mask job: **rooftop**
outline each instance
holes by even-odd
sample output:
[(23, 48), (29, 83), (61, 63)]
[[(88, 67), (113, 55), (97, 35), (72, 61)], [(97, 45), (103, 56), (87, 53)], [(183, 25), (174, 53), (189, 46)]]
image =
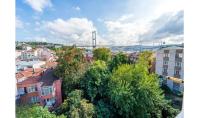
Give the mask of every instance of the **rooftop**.
[(34, 70), (33, 72), (33, 68), (28, 68), (23, 71), (19, 71), (21, 72), (16, 73), (16, 79), (19, 79), (23, 77), (29, 78), (27, 77), (37, 76), (41, 74), (42, 71), (43, 73), (44, 69), (42, 68), (38, 68), (34, 69)]
[[(46, 71), (38, 73), (37, 74), (33, 76), (29, 76), (28, 79), (25, 80), (21, 82), (17, 83), (18, 87), (23, 87), (27, 85), (28, 84), (35, 84), (41, 82), (43, 83), (42, 86), (50, 86), (54, 84), (52, 83), (60, 78), (57, 77), (53, 74), (54, 70), (52, 69), (47, 69)], [(22, 73), (18, 74), (20, 76), (21, 74)], [(43, 72), (43, 75), (42, 73)]]
[(40, 82), (43, 82), (43, 85), (41, 86), (50, 86), (54, 83), (53, 82), (59, 79), (57, 76), (55, 76), (53, 72), (55, 71), (52, 69), (48, 69), (42, 74)]

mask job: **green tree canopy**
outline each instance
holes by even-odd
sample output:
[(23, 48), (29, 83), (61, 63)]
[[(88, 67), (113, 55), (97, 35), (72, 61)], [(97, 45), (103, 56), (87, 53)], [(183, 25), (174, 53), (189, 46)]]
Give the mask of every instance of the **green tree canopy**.
[(99, 61), (94, 61), (90, 67), (85, 74), (85, 75), (81, 82), (81, 86), (85, 91), (89, 97), (89, 98), (92, 102), (96, 99), (95, 98), (99, 99), (103, 97), (107, 92), (107, 82), (108, 84), (110, 74), (107, 67), (106, 63), (104, 61), (98, 60)]
[(66, 98), (67, 94), (73, 90), (76, 89), (80, 88), (79, 87), (80, 78), (83, 77), (84, 74), (86, 70), (87, 66), (87, 64), (83, 54), (83, 50), (78, 48), (72, 47), (64, 47), (64, 48), (57, 50), (57, 54), (59, 57), (58, 61), (58, 65), (56, 69), (55, 73), (57, 76), (62, 78), (63, 82), (62, 86), (62, 90), (64, 93), (64, 98)]
[(106, 62), (108, 62), (111, 58), (111, 50), (107, 48), (98, 48), (93, 51), (93, 56), (95, 60), (102, 60)]
[(126, 64), (129, 63), (129, 60), (127, 55), (121, 52), (120, 52), (115, 55), (113, 57), (109, 64), (109, 67), (111, 71), (115, 68), (116, 68), (120, 65), (122, 64)]
[[(109, 95), (112, 103), (116, 108), (118, 110), (118, 114), (122, 116), (123, 117), (132, 118), (130, 117), (143, 118), (150, 117), (157, 118), (162, 117), (163, 111), (165, 114), (165, 111), (169, 112), (168, 114), (172, 112), (172, 110), (170, 109), (164, 109), (168, 104), (164, 97), (160, 88), (157, 76), (153, 74), (149, 74), (148, 69), (148, 61), (141, 57), (140, 57), (138, 61), (134, 66), (132, 65), (127, 64), (121, 65), (114, 71), (111, 78), (111, 82), (109, 84), (110, 92), (109, 90)], [(174, 111), (172, 115), (176, 115), (177, 112)]]
[(95, 112), (95, 108), (94, 105), (87, 100), (82, 98), (83, 94), (84, 93), (80, 90), (76, 90), (72, 91), (72, 92), (68, 94), (68, 97), (60, 107), (56, 110), (57, 114), (61, 114), (62, 113), (66, 115), (70, 118), (91, 118), (93, 117)]
[(38, 105), (34, 105), (30, 106), (26, 105), (27, 106), (16, 106), (16, 117), (19, 118), (28, 118), (26, 117), (31, 118), (65, 118), (67, 117), (63, 115), (57, 116), (54, 114), (49, 112), (47, 108), (43, 108), (43, 107)]

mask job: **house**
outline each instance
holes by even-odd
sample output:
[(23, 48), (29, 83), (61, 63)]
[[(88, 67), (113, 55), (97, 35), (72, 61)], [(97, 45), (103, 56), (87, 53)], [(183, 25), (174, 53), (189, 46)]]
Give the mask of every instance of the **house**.
[(49, 61), (54, 59), (54, 52), (53, 52), (47, 48), (39, 48), (35, 51), (37, 52), (37, 57), (41, 60), (45, 61)]
[(38, 103), (43, 106), (50, 108), (53, 108), (58, 106), (62, 103), (61, 84), (61, 80), (53, 74), (54, 70), (53, 68), (49, 68), (44, 71), (41, 72), (34, 76), (29, 77), (23, 81), (17, 82), (17, 94), (18, 92), (17, 103), (20, 104), (31, 104)]
[(28, 50), (32, 50), (32, 47), (27, 44), (23, 43), (22, 45), (22, 49), (28, 51)]
[(30, 77), (39, 76), (41, 73), (42, 72), (46, 70), (43, 68), (35, 68), (37, 69), (33, 68), (28, 68), (24, 70), (16, 73), (16, 82), (21, 82), (29, 78)]
[(166, 84), (171, 90), (178, 91), (183, 91), (183, 81), (180, 80), (184, 80), (184, 62), (183, 47), (181, 46), (170, 46), (168, 47), (164, 47), (158, 50), (157, 50), (156, 54), (156, 58), (155, 71), (157, 74), (162, 76), (162, 84)]

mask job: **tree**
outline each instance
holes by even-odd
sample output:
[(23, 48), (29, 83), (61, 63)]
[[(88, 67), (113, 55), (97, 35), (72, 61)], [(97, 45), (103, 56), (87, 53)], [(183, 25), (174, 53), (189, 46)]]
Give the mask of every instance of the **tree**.
[(114, 118), (114, 116), (113, 109), (114, 109), (111, 105), (106, 103), (102, 100), (100, 100), (97, 102), (96, 109), (96, 117), (99, 118)]
[(117, 68), (119, 69), (114, 70), (109, 85), (109, 94), (111, 102), (116, 108), (120, 116), (130, 118), (130, 117), (141, 118), (149, 117), (158, 118), (163, 116), (162, 114), (166, 112), (166, 111), (172, 114), (172, 115), (176, 115), (176, 112), (171, 113), (172, 109), (167, 109), (168, 104), (164, 97), (160, 88), (157, 76), (154, 74), (149, 74), (148, 69), (149, 65), (148, 61), (141, 56), (138, 61), (134, 66), (127, 64), (121, 65)]
[(127, 55), (121, 52), (119, 53), (114, 56), (113, 57), (111, 61), (110, 62), (109, 67), (111, 71), (115, 68), (116, 68), (120, 65), (122, 64), (126, 64), (129, 63), (129, 60)]
[(16, 109), (16, 117), (19, 118), (28, 118), (26, 117), (33, 118), (65, 118), (67, 117), (63, 115), (57, 116), (54, 114), (49, 112), (47, 108), (43, 108), (43, 107), (38, 105), (34, 105), (30, 106), (26, 105), (27, 106), (17, 106)]
[(57, 114), (59, 114), (63, 113), (70, 118), (91, 118), (93, 117), (95, 112), (95, 108), (94, 105), (87, 100), (82, 98), (83, 94), (84, 93), (80, 90), (76, 90), (72, 91), (72, 92), (68, 94), (68, 97), (64, 102), (56, 111)]
[(148, 67), (148, 71), (150, 72), (155, 70), (151, 70), (153, 69), (153, 64), (155, 61), (155, 59), (153, 55), (153, 52), (149, 51), (144, 51), (140, 53), (139, 56), (139, 61), (141, 61), (147, 65)]
[(66, 98), (68, 93), (70, 93), (72, 90), (77, 89), (79, 88), (79, 84), (80, 80), (83, 76), (86, 70), (87, 66), (87, 64), (83, 54), (83, 50), (78, 48), (72, 47), (65, 47), (63, 48), (56, 51), (56, 52), (59, 57), (58, 61), (58, 65), (56, 69), (55, 74), (59, 77), (61, 77), (63, 81), (62, 80), (63, 84), (62, 85), (63, 97)]
[(102, 60), (106, 62), (108, 62), (111, 58), (111, 53), (110, 49), (106, 48), (98, 48), (93, 51), (93, 56), (95, 60)]
[(100, 99), (104, 96), (106, 95), (107, 91), (107, 84), (109, 80), (110, 72), (109, 73), (108, 68), (105, 62), (100, 60), (93, 62), (92, 64), (85, 74), (85, 75), (81, 82), (81, 86), (85, 91), (85, 92), (89, 97), (92, 103), (94, 100), (98, 100)]

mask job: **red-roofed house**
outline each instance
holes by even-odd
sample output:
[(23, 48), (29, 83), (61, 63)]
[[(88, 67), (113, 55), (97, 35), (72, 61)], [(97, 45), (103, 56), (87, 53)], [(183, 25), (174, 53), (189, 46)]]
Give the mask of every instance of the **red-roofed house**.
[[(35, 70), (36, 75), (33, 74), (33, 76), (29, 77), (26, 79), (17, 83), (17, 92), (19, 97), (18, 98), (20, 99), (17, 99), (17, 103), (24, 104), (34, 103), (38, 103), (43, 106), (45, 106), (49, 108), (53, 108), (58, 106), (62, 103), (61, 86), (61, 80), (53, 74), (53, 68), (42, 71), (37, 72), (37, 70)], [(16, 76), (20, 77), (22, 76), (21, 73)]]

